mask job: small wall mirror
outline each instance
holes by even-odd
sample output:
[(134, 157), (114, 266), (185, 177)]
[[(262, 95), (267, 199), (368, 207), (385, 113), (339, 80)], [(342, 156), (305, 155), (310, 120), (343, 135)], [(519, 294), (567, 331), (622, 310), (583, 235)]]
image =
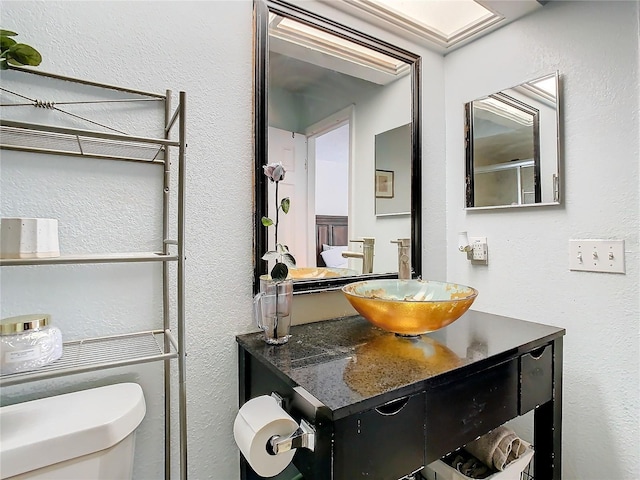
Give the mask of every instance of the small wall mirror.
[[(411, 173), (411, 123), (375, 135), (375, 210), (376, 216), (403, 215), (410, 215), (411, 207), (411, 191), (403, 186), (410, 185)], [(396, 189), (396, 185), (401, 186)]]
[[(290, 197), (289, 213), (279, 217), (278, 243), (286, 244), (296, 260), (296, 269), (290, 269), (295, 293), (328, 290), (361, 279), (395, 277), (398, 271), (398, 245), (390, 242), (402, 238), (411, 238), (413, 275), (419, 276), (421, 261), (420, 57), (286, 2), (254, 0), (256, 42), (255, 67), (255, 265), (254, 290), (259, 283), (259, 277), (272, 268), (261, 257), (274, 243), (274, 229), (262, 226), (261, 216), (275, 217), (274, 183), (268, 183), (262, 168), (266, 163), (282, 162), (287, 172), (279, 187), (279, 197)], [(365, 239), (374, 239), (372, 267), (365, 269), (364, 250), (372, 251)]]
[(559, 108), (559, 76), (556, 72), (470, 102), (465, 105), (466, 172), (465, 177), (466, 209), (477, 209), (519, 207), (560, 204), (559, 180), (560, 159)]

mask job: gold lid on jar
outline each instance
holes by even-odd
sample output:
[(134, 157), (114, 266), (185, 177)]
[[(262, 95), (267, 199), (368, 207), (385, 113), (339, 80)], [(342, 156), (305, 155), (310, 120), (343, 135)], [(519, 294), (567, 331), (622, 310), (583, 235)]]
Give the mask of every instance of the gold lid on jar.
[(29, 315), (24, 315), (5, 318), (0, 321), (0, 335), (6, 335), (38, 330), (49, 325), (51, 316), (48, 314), (27, 314)]

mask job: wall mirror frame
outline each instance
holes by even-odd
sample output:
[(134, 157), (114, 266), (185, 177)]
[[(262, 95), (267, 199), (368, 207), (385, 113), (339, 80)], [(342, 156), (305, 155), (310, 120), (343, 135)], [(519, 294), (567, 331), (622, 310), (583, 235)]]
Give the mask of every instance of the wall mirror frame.
[(465, 210), (478, 210), (560, 205), (561, 141), (561, 119), (560, 112), (561, 96), (559, 71), (540, 77), (469, 102), (465, 104)]
[[(268, 180), (263, 172), (263, 165), (279, 160), (268, 158), (269, 146), (269, 21), (271, 15), (283, 17), (370, 49), (406, 63), (410, 69), (411, 168), (410, 183), (411, 195), (410, 218), (412, 275), (416, 277), (420, 276), (422, 259), (421, 184), (421, 60), (420, 56), (324, 17), (282, 0), (254, 0), (254, 187), (254, 270), (253, 291), (258, 292), (260, 276), (268, 273), (268, 263), (261, 258), (267, 250), (269, 238), (267, 228), (262, 225), (261, 218), (268, 215)], [(355, 281), (383, 278), (397, 278), (397, 268), (393, 272), (361, 274), (353, 276), (294, 280), (294, 294), (311, 293), (335, 290)], [(372, 170), (371, 179), (375, 176)]]

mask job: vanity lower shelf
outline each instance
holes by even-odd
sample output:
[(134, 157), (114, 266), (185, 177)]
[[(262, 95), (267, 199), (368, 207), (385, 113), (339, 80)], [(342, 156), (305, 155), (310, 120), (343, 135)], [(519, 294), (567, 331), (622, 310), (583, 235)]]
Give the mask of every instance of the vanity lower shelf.
[[(33, 371), (10, 374), (0, 376), (0, 386), (4, 386), (86, 372), (150, 362), (172, 359), (178, 356), (177, 342), (170, 330), (153, 330), (113, 336), (100, 337), (67, 342), (63, 344), (63, 356), (53, 363)], [(165, 351), (165, 343), (169, 344), (169, 349)]]

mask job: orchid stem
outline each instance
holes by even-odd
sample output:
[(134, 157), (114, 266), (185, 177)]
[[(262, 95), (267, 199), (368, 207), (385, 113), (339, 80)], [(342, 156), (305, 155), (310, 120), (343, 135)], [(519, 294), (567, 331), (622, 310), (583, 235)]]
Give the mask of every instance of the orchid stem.
[[(279, 183), (277, 180), (275, 183), (275, 203), (276, 209), (275, 220), (274, 239), (275, 243), (274, 247), (275, 251), (278, 251), (278, 234), (279, 212), (280, 209), (278, 203), (278, 189)], [(275, 304), (274, 335), (276, 342), (279, 337), (278, 332), (279, 317), (278, 313), (279, 307), (279, 301), (278, 294), (279, 286), (277, 281), (275, 287)], [(278, 262), (278, 258), (276, 258), (276, 265)]]
[[(279, 211), (280, 209), (278, 203), (278, 189), (279, 183), (277, 180), (275, 183), (275, 203), (276, 207), (275, 220), (275, 232), (274, 236), (275, 244), (275, 251), (279, 250), (278, 249), (278, 231), (279, 215)], [(278, 263), (278, 261), (276, 258), (276, 263)]]

